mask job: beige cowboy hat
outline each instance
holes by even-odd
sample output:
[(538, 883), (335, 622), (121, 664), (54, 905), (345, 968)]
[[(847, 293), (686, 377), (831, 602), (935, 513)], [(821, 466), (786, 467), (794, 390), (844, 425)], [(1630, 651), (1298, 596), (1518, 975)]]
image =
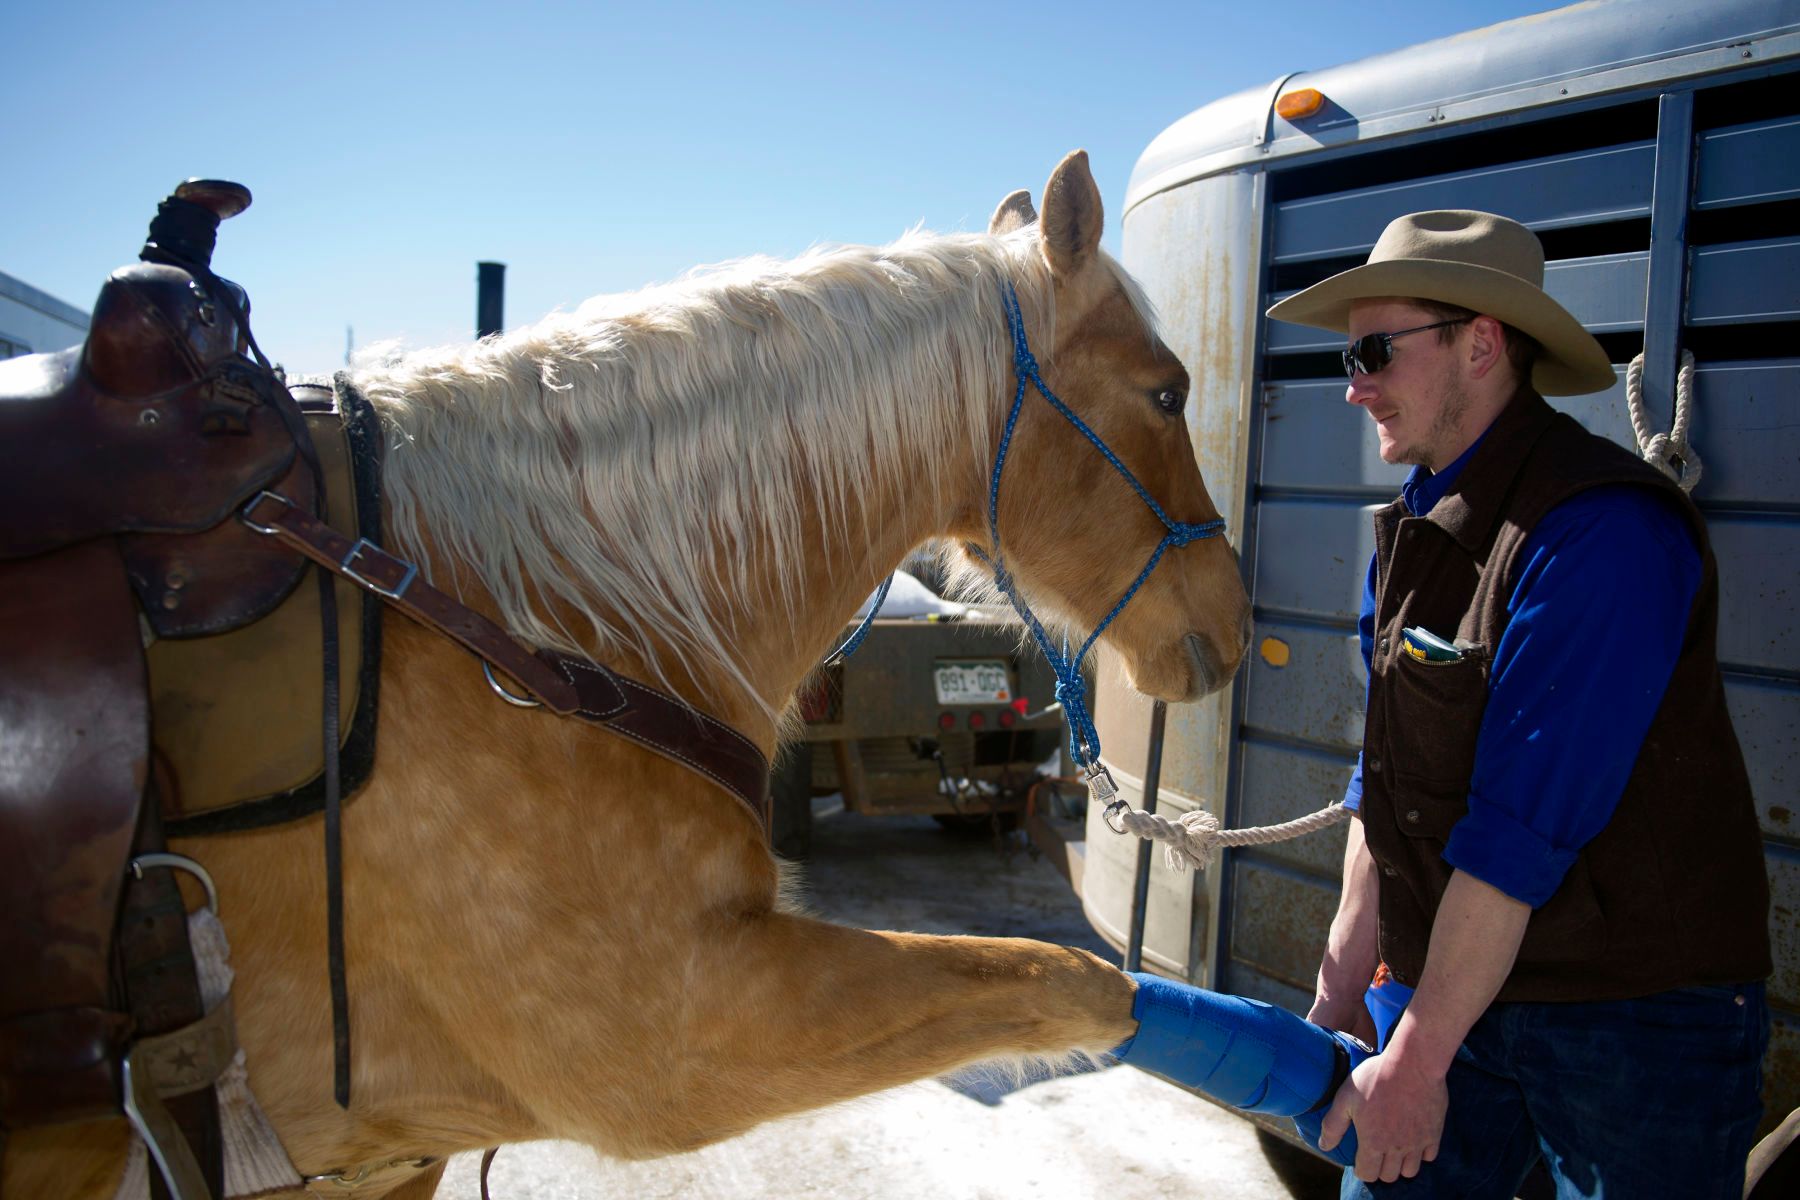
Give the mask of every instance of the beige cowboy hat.
[(1608, 389), (1617, 381), (1607, 353), (1570, 313), (1543, 291), (1544, 253), (1538, 238), (1528, 228), (1508, 218), (1472, 210), (1435, 210), (1401, 216), (1386, 226), (1364, 265), (1332, 276), (1276, 304), (1267, 311), (1270, 318), (1344, 333), (1348, 331), (1350, 307), (1355, 300), (1383, 297), (1420, 298), (1463, 307), (1492, 317), (1533, 337), (1544, 349), (1533, 372), (1533, 385), (1544, 395), (1576, 395)]

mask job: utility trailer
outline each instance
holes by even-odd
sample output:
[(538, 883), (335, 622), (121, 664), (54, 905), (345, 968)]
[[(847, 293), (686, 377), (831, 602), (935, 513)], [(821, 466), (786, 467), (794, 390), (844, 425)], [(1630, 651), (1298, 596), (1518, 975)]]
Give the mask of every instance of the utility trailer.
[[(876, 619), (855, 653), (821, 667), (799, 695), (802, 737), (782, 750), (772, 774), (772, 844), (784, 857), (803, 858), (809, 853), (813, 797), (840, 794), (845, 811), (860, 814), (930, 814), (952, 830), (1012, 827), (1064, 741), (1064, 724), (1054, 700), (1055, 674), (1008, 607), (937, 603), (928, 612)], [(937, 581), (928, 561), (908, 563), (928, 581)]]

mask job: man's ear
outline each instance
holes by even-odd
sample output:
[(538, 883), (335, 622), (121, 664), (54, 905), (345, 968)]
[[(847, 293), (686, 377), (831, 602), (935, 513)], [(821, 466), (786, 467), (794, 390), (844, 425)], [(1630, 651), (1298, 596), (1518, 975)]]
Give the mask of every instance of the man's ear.
[(1045, 188), (1042, 221), (1043, 251), (1054, 275), (1067, 278), (1074, 275), (1088, 263), (1098, 248), (1103, 225), (1103, 213), (1100, 192), (1092, 176), (1085, 150), (1077, 150), (1068, 155), (1053, 173)]
[(1023, 188), (1011, 193), (1001, 201), (991, 217), (988, 232), (994, 235), (1006, 234), (1030, 224), (1038, 220), (1038, 214), (1032, 204), (1029, 192)]
[(1468, 361), (1473, 378), (1480, 379), (1489, 374), (1497, 365), (1506, 360), (1506, 332), (1500, 322), (1489, 316), (1482, 315), (1474, 318), (1469, 323), (1470, 335)]

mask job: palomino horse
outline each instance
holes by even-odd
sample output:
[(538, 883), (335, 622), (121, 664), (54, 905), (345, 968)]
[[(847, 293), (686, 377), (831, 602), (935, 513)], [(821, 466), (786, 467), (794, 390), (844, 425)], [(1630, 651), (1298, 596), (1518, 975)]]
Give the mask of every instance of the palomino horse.
[[(351, 1107), (333, 1104), (324, 898), (316, 822), (175, 844), (215, 876), (237, 971), (235, 1004), (254, 1089), (298, 1169), (310, 1175), (543, 1137), (578, 1139), (619, 1157), (690, 1150), (779, 1117), (998, 1057), (1102, 1053), (1134, 1034), (1134, 980), (1087, 952), (1029, 941), (869, 932), (812, 920), (783, 905), (780, 867), (738, 802), (666, 759), (576, 721), (501, 704), (463, 649), (397, 618), (388, 622), (379, 763), (344, 818), (348, 974), (356, 1050)], [(415, 354), (358, 375), (388, 429), (388, 526), (399, 549), (527, 643), (563, 647), (664, 686), (775, 752), (788, 704), (861, 601), (910, 549), (933, 537), (987, 549), (989, 474), (1015, 385), (1004, 286), (1013, 285), (1046, 382), (1093, 428), (1177, 522), (1216, 520), (1181, 411), (1190, 383), (1120, 268), (1099, 250), (1102, 205), (1084, 153), (1072, 154), (1050, 177), (1037, 223), (1022, 191), (1001, 204), (988, 235), (909, 236), (888, 247), (822, 250), (788, 263), (752, 261), (581, 310), (469, 348)], [(1048, 616), (1091, 629), (1132, 582), (1166, 528), (1067, 420), (1034, 399), (1018, 421), (998, 508), (1008, 565), (1025, 594)], [(1219, 538), (1171, 549), (1106, 634), (1137, 689), (1170, 702), (1195, 699), (1230, 680), (1244, 651), (1247, 604), (1232, 549)], [(127, 1146), (124, 1123), (20, 1132), (6, 1157), (8, 1196), (110, 1196)], [(390, 1194), (429, 1196), (438, 1172), (427, 1169)]]

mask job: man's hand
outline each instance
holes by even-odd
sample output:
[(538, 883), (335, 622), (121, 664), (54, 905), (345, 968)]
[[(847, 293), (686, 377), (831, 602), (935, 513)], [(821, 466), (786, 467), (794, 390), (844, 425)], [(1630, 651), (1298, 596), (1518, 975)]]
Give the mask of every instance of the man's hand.
[(1354, 1121), (1359, 1146), (1354, 1171), (1362, 1182), (1392, 1182), (1417, 1175), (1422, 1163), (1436, 1159), (1449, 1100), (1444, 1075), (1412, 1068), (1402, 1056), (1384, 1054), (1370, 1058), (1355, 1069), (1340, 1088), (1323, 1121), (1318, 1148), (1327, 1152), (1338, 1144)]
[(1417, 989), (1382, 1053), (1360, 1064), (1340, 1088), (1321, 1125), (1320, 1149), (1331, 1150), (1354, 1121), (1359, 1139), (1355, 1175), (1364, 1182), (1390, 1182), (1418, 1174), (1421, 1164), (1436, 1159), (1448, 1105), (1446, 1078), (1463, 1038), (1494, 998), (1511, 969), (1530, 914), (1530, 906), (1457, 869), (1446, 889), (1434, 922), (1424, 970)]

